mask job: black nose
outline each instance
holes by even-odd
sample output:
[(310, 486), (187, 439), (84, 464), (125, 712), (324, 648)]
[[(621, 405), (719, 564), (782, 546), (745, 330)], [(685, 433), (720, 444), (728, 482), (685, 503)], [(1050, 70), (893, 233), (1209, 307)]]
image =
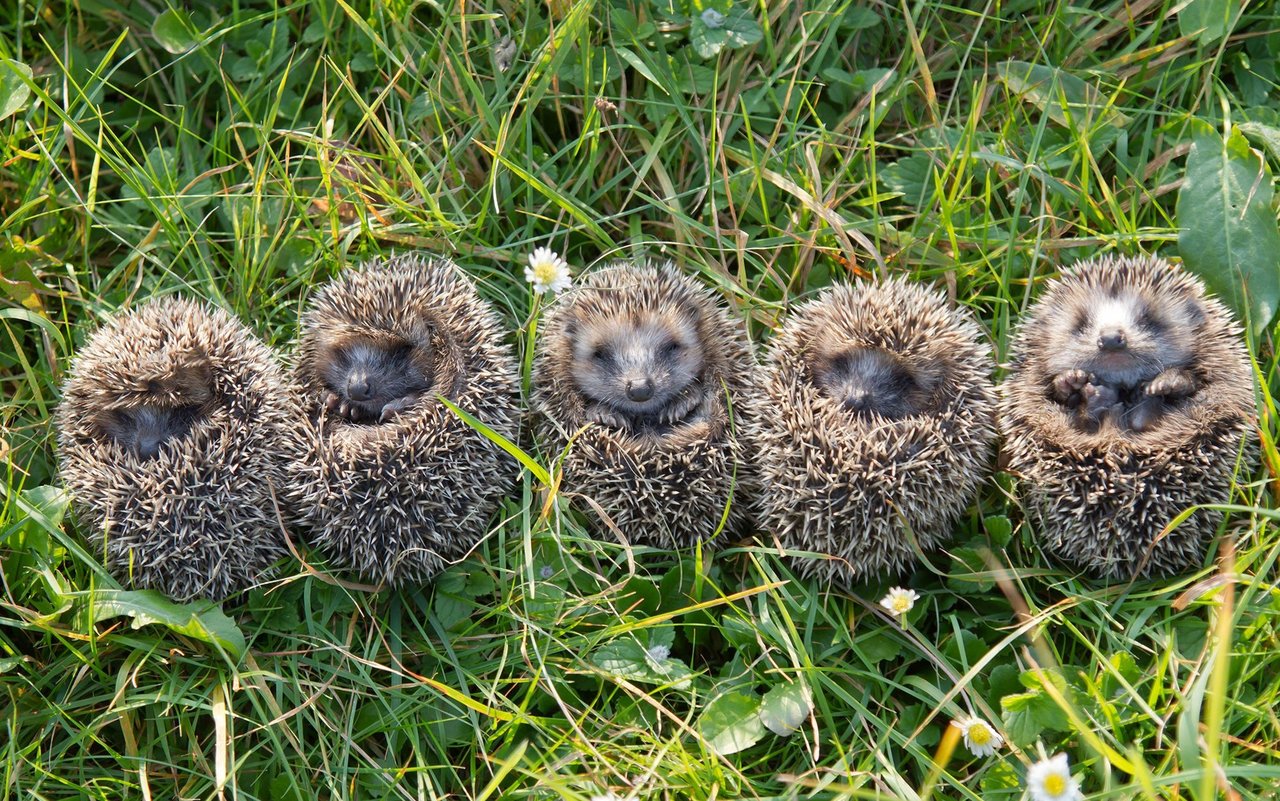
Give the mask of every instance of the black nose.
[(1127, 345), (1126, 337), (1122, 331), (1110, 331), (1102, 334), (1098, 340), (1098, 346), (1100, 350), (1107, 351), (1117, 351), (1125, 349)]
[(155, 438), (140, 438), (137, 443), (136, 450), (139, 457), (143, 459), (150, 459), (155, 457), (158, 453), (161, 443), (161, 439), (157, 437)]
[(347, 395), (351, 400), (358, 401), (367, 401), (372, 399), (373, 393), (372, 383), (367, 376), (352, 376), (347, 383)]
[(653, 384), (648, 378), (643, 378), (628, 381), (626, 385), (626, 395), (631, 401), (638, 402), (643, 402), (652, 398), (654, 389)]
[(871, 393), (865, 390), (860, 389), (850, 391), (846, 396), (846, 406), (851, 409), (858, 411), (865, 411), (870, 407), (871, 397)]

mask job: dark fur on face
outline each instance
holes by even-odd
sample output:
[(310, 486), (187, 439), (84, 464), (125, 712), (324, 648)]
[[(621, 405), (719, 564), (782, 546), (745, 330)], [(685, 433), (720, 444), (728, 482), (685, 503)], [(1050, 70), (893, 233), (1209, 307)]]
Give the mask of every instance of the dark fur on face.
[(352, 422), (385, 422), (412, 407), (433, 384), (430, 356), (423, 349), (395, 336), (352, 336), (337, 339), (322, 350), (317, 366), (318, 372), (328, 391), (325, 402), (327, 409)]
[(169, 441), (185, 436), (196, 422), (208, 413), (214, 397), (213, 376), (207, 360), (197, 356), (188, 361), (158, 369), (151, 375), (140, 377), (136, 384), (115, 404), (101, 412), (99, 426), (106, 435), (143, 460), (154, 458)]
[(890, 419), (897, 419), (922, 412), (927, 406), (930, 398), (929, 390), (901, 359), (884, 349), (872, 347), (852, 347), (832, 353), (820, 353), (814, 360), (812, 371), (815, 384), (828, 396), (842, 403), (845, 408), (860, 415), (878, 415)]
[(631, 431), (649, 425), (671, 425), (686, 419), (703, 401), (703, 389), (700, 381), (705, 362), (703, 348), (696, 326), (688, 316), (673, 312), (611, 317), (578, 321), (569, 328), (573, 352), (572, 377), (587, 401), (587, 416), (596, 422)]
[(1190, 370), (1194, 356), (1197, 331), (1204, 320), (1204, 312), (1197, 301), (1166, 292), (1130, 287), (1117, 281), (1110, 284), (1084, 287), (1069, 297), (1066, 306), (1053, 316), (1046, 345), (1051, 382), (1050, 396), (1078, 413), (1078, 424), (1090, 429), (1107, 424), (1142, 432), (1154, 425), (1171, 405), (1196, 392), (1196, 382)]

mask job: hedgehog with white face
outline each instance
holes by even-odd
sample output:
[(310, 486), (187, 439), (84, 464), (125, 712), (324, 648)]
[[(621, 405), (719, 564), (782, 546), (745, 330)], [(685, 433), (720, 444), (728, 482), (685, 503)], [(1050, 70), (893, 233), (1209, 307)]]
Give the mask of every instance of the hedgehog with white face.
[(799, 573), (842, 584), (897, 575), (913, 564), (919, 551), (935, 548), (947, 540), (959, 515), (970, 504), (985, 474), (994, 448), (996, 394), (989, 375), (994, 364), (980, 328), (967, 313), (951, 308), (942, 294), (899, 278), (879, 283), (832, 287), (794, 311), (770, 342), (758, 408), (753, 408), (751, 439), (759, 445), (759, 523), (787, 550), (814, 553), (792, 560)]
[(743, 488), (750, 463), (737, 430), (743, 415), (737, 403), (754, 385), (756, 367), (744, 328), (710, 292), (669, 264), (616, 262), (586, 276), (579, 285), (556, 301), (542, 322), (533, 380), (533, 404), (544, 444), (557, 453), (574, 439), (563, 465), (562, 489), (591, 499), (631, 542), (665, 548), (685, 547), (701, 541), (710, 544), (724, 522), (730, 529), (740, 525), (745, 505)]
[(252, 585), (286, 550), (274, 498), (285, 479), (280, 445), (298, 424), (298, 412), (290, 403), (285, 380), (269, 349), (229, 314), (194, 302), (172, 298), (155, 301), (116, 317), (96, 332), (74, 360), (56, 417), (61, 476), (72, 493), (81, 526), (95, 546), (104, 552), (107, 566), (124, 584), (158, 590), (178, 600), (204, 597), (218, 600)]
[(1188, 506), (1226, 502), (1238, 457), (1252, 452), (1246, 440), (1253, 404), (1251, 372), (1238, 329), (1224, 305), (1207, 296), (1199, 279), (1157, 258), (1102, 258), (1082, 263), (1051, 282), (1020, 325), (1013, 348), (1011, 373), (1003, 387), (1002, 424), (1011, 470), (1026, 482), (1028, 515), (1045, 550), (1062, 561), (1111, 579), (1170, 574), (1199, 564), (1222, 514), (1204, 509), (1162, 536), (1162, 529)]
[(452, 561), (460, 560), (485, 536), (496, 508), (517, 477), (516, 461), (442, 402), (446, 399), (509, 440), (517, 436), (518, 394), (517, 369), (497, 315), (458, 267), (446, 260), (402, 255), (351, 270), (322, 289), (305, 310), (294, 372), (311, 424), (299, 452), (293, 457), (288, 499), (299, 524), (312, 531), (312, 542), (338, 567), (351, 569), (367, 579), (393, 586), (428, 580)]

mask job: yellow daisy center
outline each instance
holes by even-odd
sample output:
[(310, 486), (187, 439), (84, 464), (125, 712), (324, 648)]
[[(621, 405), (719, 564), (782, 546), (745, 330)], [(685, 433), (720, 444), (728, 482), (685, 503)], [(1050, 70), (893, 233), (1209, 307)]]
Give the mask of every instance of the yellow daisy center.
[(984, 725), (978, 724), (974, 724), (969, 727), (967, 734), (974, 745), (980, 746), (988, 744), (991, 740), (990, 732)]
[(1044, 788), (1048, 794), (1056, 796), (1061, 794), (1066, 790), (1067, 784), (1066, 779), (1060, 774), (1050, 774), (1044, 780)]
[(893, 598), (892, 602), (895, 612), (902, 613), (909, 611), (912, 606), (912, 601), (908, 596), (900, 595)]
[(557, 266), (552, 260), (540, 260), (531, 267), (536, 280), (540, 283), (550, 283), (555, 280), (558, 274)]

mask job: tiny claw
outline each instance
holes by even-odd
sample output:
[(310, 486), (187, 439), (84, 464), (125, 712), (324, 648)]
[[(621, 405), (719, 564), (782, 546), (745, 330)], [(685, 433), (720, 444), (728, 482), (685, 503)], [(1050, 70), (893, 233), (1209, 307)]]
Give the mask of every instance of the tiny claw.
[(417, 401), (417, 395), (408, 395), (391, 401), (384, 405), (379, 418), (379, 422), (386, 422), (392, 419), (396, 416), (412, 407)]
[(325, 396), (324, 406), (325, 410), (330, 413), (334, 412), (339, 406), (341, 402), (341, 398), (336, 393), (330, 392)]

